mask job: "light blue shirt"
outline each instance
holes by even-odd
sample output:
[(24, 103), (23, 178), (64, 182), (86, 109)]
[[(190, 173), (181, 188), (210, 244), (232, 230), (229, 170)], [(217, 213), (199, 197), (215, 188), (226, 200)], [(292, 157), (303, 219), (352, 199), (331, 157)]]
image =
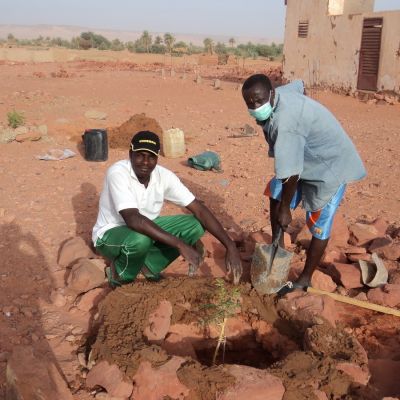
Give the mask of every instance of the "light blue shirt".
[(345, 184), (362, 179), (366, 174), (365, 168), (353, 143), (332, 113), (319, 103), (304, 95), (303, 81), (298, 80), (275, 89), (274, 111), (271, 117), (262, 128), (269, 147), (269, 156), (275, 158), (275, 174), (278, 179), (284, 179), (294, 175), (299, 175), (303, 196), (303, 206), (308, 211), (315, 211), (324, 207), (334, 195), (341, 184)]

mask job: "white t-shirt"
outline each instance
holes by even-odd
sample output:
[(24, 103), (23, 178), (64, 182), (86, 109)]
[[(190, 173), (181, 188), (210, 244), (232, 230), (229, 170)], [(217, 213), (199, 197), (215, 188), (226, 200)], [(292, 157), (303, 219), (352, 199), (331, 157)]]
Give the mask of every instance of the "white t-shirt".
[(107, 171), (102, 192), (100, 196), (98, 217), (92, 233), (92, 238), (94, 245), (99, 237), (100, 239), (106, 231), (112, 228), (125, 225), (125, 222), (119, 212), (119, 211), (130, 208), (137, 208), (142, 215), (152, 220), (159, 216), (165, 199), (185, 208), (196, 198), (173, 172), (161, 166), (157, 165), (151, 174), (150, 180), (147, 188), (139, 182), (132, 168), (130, 160), (121, 160), (112, 165)]

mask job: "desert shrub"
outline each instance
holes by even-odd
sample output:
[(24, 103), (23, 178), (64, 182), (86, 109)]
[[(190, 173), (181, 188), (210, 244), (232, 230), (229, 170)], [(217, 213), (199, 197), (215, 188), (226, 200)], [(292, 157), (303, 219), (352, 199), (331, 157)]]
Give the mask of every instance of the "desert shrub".
[(19, 112), (15, 110), (13, 110), (7, 114), (8, 124), (10, 127), (14, 129), (24, 124), (25, 120), (25, 118), (22, 113)]
[(220, 42), (217, 42), (214, 49), (216, 54), (227, 54), (227, 49), (225, 44)]
[(210, 303), (204, 304), (201, 309), (206, 312), (204, 316), (199, 319), (202, 326), (214, 324), (219, 328), (219, 335), (217, 345), (213, 357), (212, 365), (215, 365), (217, 356), (221, 345), (223, 345), (223, 359), (224, 359), (226, 339), (225, 333), (225, 329), (228, 318), (229, 318), (235, 315), (240, 304), (240, 292), (239, 288), (233, 288), (227, 287), (224, 280), (220, 278), (215, 280), (215, 292), (213, 298)]
[(114, 39), (111, 43), (111, 50), (116, 51), (121, 51), (125, 49), (125, 47), (123, 43), (118, 39)]
[(151, 49), (150, 51), (151, 53), (160, 54), (165, 54), (167, 50), (166, 46), (162, 44), (153, 44), (150, 49)]

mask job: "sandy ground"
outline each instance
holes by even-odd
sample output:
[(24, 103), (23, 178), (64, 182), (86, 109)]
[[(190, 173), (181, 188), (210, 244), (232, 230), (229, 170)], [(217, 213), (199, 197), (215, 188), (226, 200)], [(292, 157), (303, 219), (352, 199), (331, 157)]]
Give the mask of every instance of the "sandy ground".
[[(268, 225), (268, 212), (262, 195), (266, 182), (273, 174), (273, 161), (267, 158), (263, 135), (248, 115), (236, 83), (222, 81), (221, 90), (214, 90), (211, 79), (195, 84), (193, 70), (189, 71), (185, 80), (180, 73), (162, 78), (160, 71), (149, 72), (94, 66), (76, 62), (62, 64), (55, 63), (0, 65), (0, 121), (6, 127), (6, 114), (13, 109), (23, 111), (28, 124), (47, 124), (49, 138), (35, 142), (0, 144), (0, 246), (1, 250), (0, 273), (0, 352), (10, 351), (14, 345), (38, 342), (49, 351), (44, 336), (68, 328), (72, 321), (62, 314), (46, 318), (51, 289), (62, 286), (64, 272), (57, 264), (57, 256), (61, 244), (70, 237), (80, 236), (89, 242), (97, 211), (98, 198), (106, 169), (117, 160), (127, 157), (128, 150), (110, 149), (108, 162), (98, 163), (84, 161), (79, 143), (84, 129), (118, 126), (132, 115), (143, 112), (157, 120), (164, 130), (177, 126), (186, 133), (187, 157), (176, 159), (160, 158), (160, 163), (177, 173), (192, 191), (212, 209), (226, 227), (239, 226), (249, 232)], [(366, 104), (356, 99), (319, 91), (315, 96), (337, 116), (357, 146), (368, 171), (368, 177), (348, 188), (341, 210), (348, 222), (359, 219), (372, 220), (379, 216), (397, 226), (400, 204), (400, 172), (399, 144), (400, 106)], [(206, 150), (217, 151), (222, 157), (223, 173), (201, 172), (186, 167), (186, 158)], [(62, 149), (69, 148), (77, 153), (76, 157), (63, 161), (40, 161), (34, 158), (52, 148)], [(229, 138), (246, 123), (255, 127), (260, 135), (247, 138)], [(87, 120), (83, 113), (92, 109), (106, 112), (109, 117), (104, 121)], [(59, 346), (58, 357), (66, 361), (74, 357), (61, 341), (52, 350)], [(53, 78), (50, 73), (65, 69), (71, 77)], [(166, 207), (166, 213), (176, 212), (175, 207)], [(300, 209), (295, 215), (303, 216)]]

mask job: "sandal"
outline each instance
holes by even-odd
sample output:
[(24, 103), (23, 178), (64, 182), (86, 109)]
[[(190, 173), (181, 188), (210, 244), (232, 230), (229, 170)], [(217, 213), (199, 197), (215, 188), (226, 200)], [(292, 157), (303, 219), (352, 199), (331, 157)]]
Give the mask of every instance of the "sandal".
[(154, 274), (147, 266), (143, 265), (142, 269), (141, 267), (141, 272), (146, 279), (147, 280), (151, 282), (157, 282), (163, 279), (163, 277), (160, 273)]
[(108, 282), (109, 285), (111, 289), (116, 289), (114, 288), (118, 287), (122, 286), (122, 283), (116, 278), (115, 277), (115, 273), (112, 263), (111, 265), (105, 268), (105, 272)]
[(287, 281), (278, 291), (277, 293), (278, 297), (282, 297), (289, 293), (290, 293), (296, 290), (307, 291), (307, 287), (309, 286), (305, 286), (302, 284), (296, 283), (298, 282)]

